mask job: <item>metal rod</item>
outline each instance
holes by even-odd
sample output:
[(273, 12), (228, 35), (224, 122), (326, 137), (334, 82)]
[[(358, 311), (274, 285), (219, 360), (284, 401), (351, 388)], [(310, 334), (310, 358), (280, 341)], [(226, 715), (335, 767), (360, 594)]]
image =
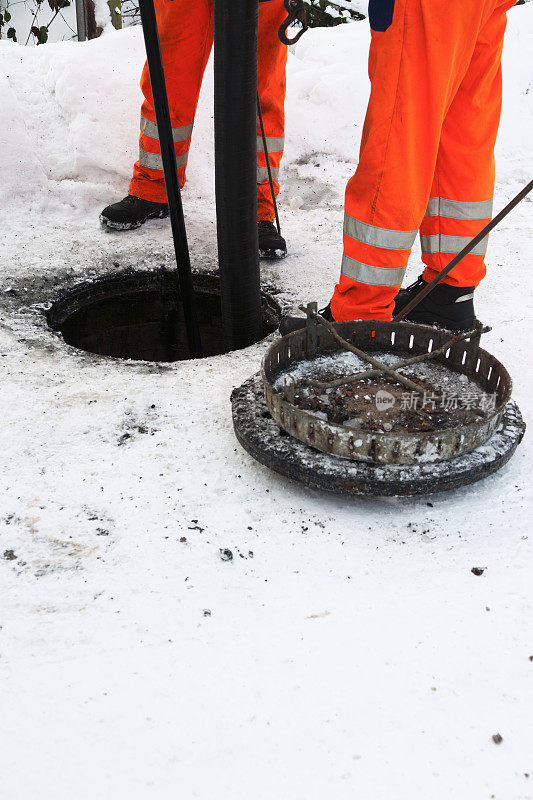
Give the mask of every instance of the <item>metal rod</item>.
[(191, 272), (191, 266), (179, 182), (170, 115), (155, 12), (153, 0), (139, 0), (139, 4), (158, 131), (169, 211), (176, 259), (178, 278), (184, 315), (190, 357), (195, 358), (202, 357), (202, 348), (196, 310), (196, 301)]
[(257, 215), (257, 70), (258, 48), (258, 0), (214, 0), (215, 132), (215, 174), (217, 217), (217, 229), (222, 316), (225, 344), (229, 350), (243, 348), (258, 341), (262, 334), (262, 324)]
[(506, 205), (502, 211), (469, 242), (462, 251), (453, 258), (438, 274), (433, 280), (429, 282), (422, 289), (398, 314), (393, 317), (393, 321), (400, 321), (428, 295), (443, 278), (447, 276), (454, 267), (483, 239), (507, 216), (510, 212), (533, 188), (533, 179)]
[(278, 233), (281, 235), (281, 229), (275, 192), (271, 170), (270, 157), (265, 131), (259, 93), (257, 93), (257, 107), (264, 152), (265, 154), (268, 177), (275, 215), (276, 225)]
[[(472, 330), (453, 337), (440, 347), (434, 351), (421, 354), (417, 356), (395, 362), (391, 367), (395, 371), (403, 367), (409, 366), (436, 358), (452, 346), (458, 342), (470, 338), (474, 338), (491, 331), (491, 327), (487, 326), (479, 330)], [(337, 388), (343, 385), (360, 380), (375, 377), (382, 374), (382, 370), (375, 369), (352, 374), (330, 381), (319, 381), (315, 379), (302, 379), (301, 383), (321, 389)]]
[[(418, 392), (423, 391), (421, 387), (396, 371), (348, 342), (341, 336), (337, 332), (332, 324), (319, 314), (315, 312), (311, 312), (312, 317), (318, 322), (325, 327), (342, 346), (356, 355), (363, 360), (371, 364), (378, 370), (413, 391)], [(301, 306), (300, 310), (308, 312), (308, 308)]]
[(79, 42), (86, 41), (87, 37), (86, 20), (85, 4), (84, 0), (76, 0), (76, 12), (77, 34)]

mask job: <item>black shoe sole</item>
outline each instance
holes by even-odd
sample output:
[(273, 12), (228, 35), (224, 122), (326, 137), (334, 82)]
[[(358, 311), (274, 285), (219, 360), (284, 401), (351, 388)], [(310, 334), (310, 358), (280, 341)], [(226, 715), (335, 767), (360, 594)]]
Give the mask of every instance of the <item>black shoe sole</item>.
[(427, 314), (422, 312), (413, 316), (408, 315), (403, 321), (426, 325), (437, 328), (449, 331), (452, 333), (461, 333), (473, 330), (475, 325), (475, 320), (473, 318), (465, 323), (459, 325), (457, 321), (445, 318), (441, 318), (436, 320), (434, 316), (428, 313)]
[(259, 249), (259, 257), (266, 260), (280, 260), (284, 259), (287, 255), (287, 249)]
[(168, 210), (159, 210), (150, 213), (140, 220), (133, 222), (116, 222), (106, 217), (102, 214), (100, 215), (99, 220), (103, 227), (113, 230), (121, 231), (132, 230), (141, 227), (146, 222), (151, 219), (160, 219), (167, 218), (169, 214)]

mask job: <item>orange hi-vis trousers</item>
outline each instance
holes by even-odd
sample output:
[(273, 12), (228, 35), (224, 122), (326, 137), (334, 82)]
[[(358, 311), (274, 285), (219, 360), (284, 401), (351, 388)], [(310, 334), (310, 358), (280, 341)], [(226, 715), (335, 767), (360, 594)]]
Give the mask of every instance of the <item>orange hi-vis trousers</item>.
[[(390, 320), (416, 235), (420, 231), (425, 280), (429, 281), (491, 220), (494, 183), (494, 147), (499, 123), (502, 97), (501, 58), (507, 11), (516, 0), (370, 0), (369, 14), (372, 33), (369, 61), (371, 93), (363, 131), (359, 164), (346, 189), (342, 273), (330, 304), (335, 320), (362, 319)], [(476, 286), (485, 275), (484, 257), (488, 241), (483, 240), (444, 280), (455, 286)]]
[[(180, 186), (184, 185), (186, 178), (186, 167), (196, 109), (203, 75), (213, 45), (213, 0), (155, 0), (155, 5), (175, 146)], [(278, 175), (284, 144), (284, 113), (287, 49), (278, 39), (278, 29), (286, 14), (282, 0), (270, 0), (259, 4), (259, 38), (258, 87), (276, 196), (279, 191)], [(148, 68), (145, 63), (141, 79), (141, 88), (145, 98), (141, 110), (140, 158), (135, 164), (129, 193), (153, 202), (167, 202), (160, 150)], [(274, 220), (274, 212), (263, 144), (258, 122), (257, 190), (258, 194), (258, 219)]]

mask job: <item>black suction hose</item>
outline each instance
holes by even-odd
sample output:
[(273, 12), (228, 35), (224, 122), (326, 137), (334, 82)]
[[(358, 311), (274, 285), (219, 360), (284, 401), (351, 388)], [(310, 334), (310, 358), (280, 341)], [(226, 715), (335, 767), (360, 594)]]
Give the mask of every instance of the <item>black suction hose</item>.
[(180, 189), (168, 102), (153, 0), (139, 0), (139, 4), (158, 131), (169, 211), (175, 251), (179, 284), (184, 314), (190, 356), (194, 358), (201, 357), (202, 350), (196, 310), (196, 304)]
[(231, 350), (245, 347), (259, 340), (262, 331), (257, 219), (257, 114), (258, 0), (214, 0), (215, 140), (215, 171), (218, 247), (223, 327), (226, 347)]

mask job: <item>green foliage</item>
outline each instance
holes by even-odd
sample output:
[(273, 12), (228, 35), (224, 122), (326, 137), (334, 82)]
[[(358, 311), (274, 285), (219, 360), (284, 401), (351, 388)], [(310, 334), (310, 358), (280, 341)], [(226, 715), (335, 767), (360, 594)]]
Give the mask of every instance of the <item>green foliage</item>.
[[(347, 22), (365, 19), (364, 15), (353, 8), (353, 0), (304, 0), (304, 5), (306, 9), (309, 27), (332, 27)], [(517, 0), (516, 5), (521, 5), (532, 0)]]
[(32, 26), (30, 30), (32, 35), (34, 36), (38, 44), (43, 44), (47, 42), (48, 38), (48, 27), (46, 26), (36, 27), (38, 26)]
[[(357, 11), (353, 8), (353, 0), (304, 0), (304, 5), (307, 15), (309, 27), (330, 27), (354, 20), (360, 20), (365, 18), (364, 14)], [(138, 0), (122, 0), (122, 19), (124, 25), (135, 25), (140, 23)], [(289, 31), (288, 35), (292, 37), (297, 33), (298, 25)]]
[[(0, 39), (2, 34), (2, 30), (5, 26), (5, 25), (11, 21), (11, 15), (7, 9), (0, 13)], [(15, 42), (17, 41), (15, 27), (8, 27), (6, 34), (7, 38), (12, 40)]]
[(342, 0), (342, 2), (334, 2), (334, 0), (305, 0), (305, 4), (309, 27), (331, 27), (351, 21), (365, 19), (364, 15), (350, 7), (352, 0)]
[[(31, 40), (38, 45), (46, 43), (49, 37), (49, 30), (55, 19), (60, 15), (61, 10), (71, 6), (71, 0), (48, 0), (45, 5), (45, 0), (27, 0), (26, 6), (30, 8), (32, 12), (32, 20), (29, 28), (22, 32), (24, 43), (28, 44)], [(4, 30), (6, 26), (11, 20), (11, 15), (9, 11), (9, 0), (6, 1), (4, 10), (0, 12), (0, 39), (4, 37)], [(22, 33), (11, 26), (5, 31), (5, 36), (14, 42), (18, 42), (18, 36)], [(39, 24), (39, 16), (46, 15), (46, 5), (50, 8), (50, 15), (45, 24)]]

